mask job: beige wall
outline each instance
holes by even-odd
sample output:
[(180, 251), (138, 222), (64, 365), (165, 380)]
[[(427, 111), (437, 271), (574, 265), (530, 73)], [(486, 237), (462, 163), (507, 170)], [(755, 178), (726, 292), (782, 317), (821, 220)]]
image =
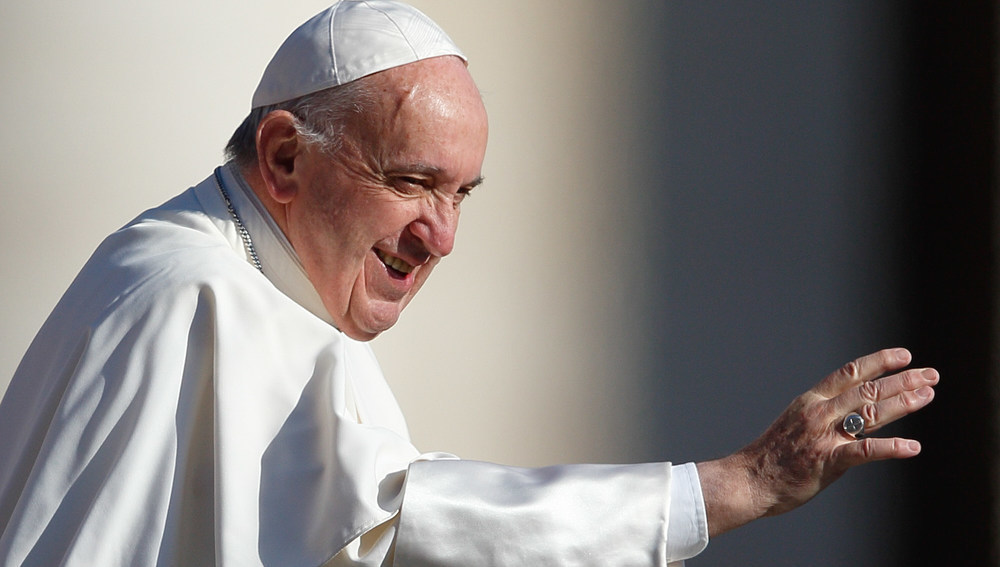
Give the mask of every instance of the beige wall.
[[(620, 27), (606, 3), (591, 1), (525, 3), (427, 0), (414, 2), (444, 26), (468, 54), (491, 116), (491, 141), (485, 171), (487, 183), (466, 205), (456, 253), (439, 270), (396, 327), (374, 344), (404, 408), (419, 448), (519, 464), (614, 460), (625, 450), (616, 440), (628, 434), (629, 421), (615, 419), (629, 408), (629, 354), (620, 340), (626, 294), (613, 275), (624, 267), (628, 242), (609, 187), (621, 183), (615, 115), (607, 110), (621, 67)], [(0, 168), (3, 292), (0, 296), (0, 389), (4, 387), (29, 341), (78, 269), (103, 237), (145, 208), (161, 202), (207, 176), (221, 158), (221, 147), (246, 112), (250, 95), (267, 60), (290, 29), (325, 6), (323, 1), (251, 2), (130, 2), (106, 0), (73, 5), (42, 0), (6, 4), (0, 23), (0, 60), (3, 164)]]

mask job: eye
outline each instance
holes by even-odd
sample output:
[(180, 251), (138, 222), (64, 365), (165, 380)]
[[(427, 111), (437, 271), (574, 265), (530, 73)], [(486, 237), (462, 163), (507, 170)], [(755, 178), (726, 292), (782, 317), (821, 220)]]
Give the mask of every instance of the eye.
[(411, 176), (399, 176), (394, 178), (393, 177), (392, 186), (394, 191), (403, 195), (416, 195), (422, 192), (427, 186), (427, 181), (422, 178)]
[(466, 187), (458, 190), (454, 198), (455, 205), (461, 204), (462, 201), (471, 196), (472, 191), (474, 187)]

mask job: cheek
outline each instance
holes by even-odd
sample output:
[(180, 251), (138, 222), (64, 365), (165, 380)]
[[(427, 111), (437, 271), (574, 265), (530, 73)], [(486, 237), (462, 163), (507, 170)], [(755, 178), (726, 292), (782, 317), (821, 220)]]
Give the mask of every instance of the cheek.
[(400, 197), (384, 187), (375, 187), (353, 184), (349, 191), (327, 188), (323, 191), (314, 192), (297, 204), (299, 242), (292, 242), (297, 251), (303, 241), (308, 241), (313, 263), (322, 265), (325, 273), (335, 270), (354, 272), (362, 268), (368, 254), (376, 245), (381, 244), (391, 248), (406, 235), (408, 226), (420, 217), (421, 199)]
[(395, 241), (404, 238), (408, 231), (408, 227), (420, 218), (421, 199), (396, 199), (389, 201), (383, 199), (371, 201), (360, 211), (355, 219), (358, 230), (368, 238), (370, 246), (387, 239)]
[(328, 254), (333, 253), (340, 255), (346, 254), (356, 256), (362, 255), (356, 250), (371, 232), (370, 227), (372, 220), (364, 207), (347, 200), (318, 200), (312, 203), (305, 203), (302, 219), (308, 235), (314, 242), (314, 247)]

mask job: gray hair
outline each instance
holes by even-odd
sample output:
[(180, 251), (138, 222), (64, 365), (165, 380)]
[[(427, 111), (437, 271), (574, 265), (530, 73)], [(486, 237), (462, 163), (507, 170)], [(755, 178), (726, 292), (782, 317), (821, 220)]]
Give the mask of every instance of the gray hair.
[(375, 98), (374, 89), (363, 78), (342, 85), (329, 88), (294, 99), (268, 106), (254, 108), (235, 131), (226, 146), (225, 157), (241, 168), (255, 164), (257, 159), (256, 142), (256, 132), (263, 118), (273, 111), (280, 110), (288, 111), (296, 118), (295, 127), (298, 134), (309, 144), (317, 144), (327, 153), (336, 152), (341, 146), (344, 123), (349, 115), (362, 113), (371, 108)]

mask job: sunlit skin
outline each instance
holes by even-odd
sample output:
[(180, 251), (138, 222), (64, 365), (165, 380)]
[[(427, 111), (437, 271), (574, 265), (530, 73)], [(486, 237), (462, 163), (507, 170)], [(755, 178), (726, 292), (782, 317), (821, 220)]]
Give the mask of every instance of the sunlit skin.
[(334, 156), (302, 141), (293, 130), (289, 113), (271, 112), (258, 128), (258, 168), (246, 176), (295, 250), (337, 328), (354, 339), (369, 340), (390, 327), (429, 276), (435, 265), (453, 249), (462, 199), (482, 181), (481, 169), (487, 142), (487, 117), (479, 92), (461, 58), (446, 56), (425, 60), (381, 72), (361, 80), (371, 81), (379, 94), (373, 108), (350, 119), (345, 126), (342, 148)]

